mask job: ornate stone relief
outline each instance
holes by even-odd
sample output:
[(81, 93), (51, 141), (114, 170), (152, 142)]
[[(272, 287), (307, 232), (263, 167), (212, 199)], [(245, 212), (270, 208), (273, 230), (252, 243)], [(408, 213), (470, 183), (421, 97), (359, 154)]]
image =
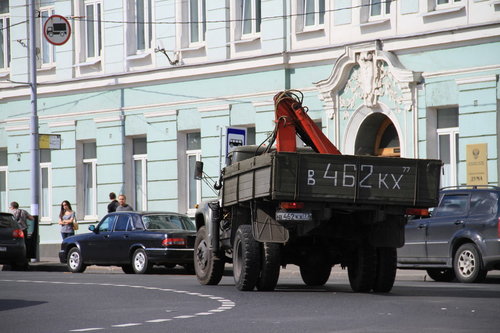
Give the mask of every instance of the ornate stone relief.
[(395, 112), (411, 111), (414, 101), (413, 88), (420, 79), (420, 73), (409, 71), (404, 68), (393, 53), (381, 50), (380, 43), (370, 43), (347, 48), (345, 53), (337, 61), (329, 78), (316, 83), (325, 105), (331, 105), (334, 110), (327, 110), (332, 118), (340, 111), (344, 119), (349, 118), (352, 113), (362, 105), (372, 108), (377, 106), (380, 98), (384, 96), (394, 103), (391, 106)]

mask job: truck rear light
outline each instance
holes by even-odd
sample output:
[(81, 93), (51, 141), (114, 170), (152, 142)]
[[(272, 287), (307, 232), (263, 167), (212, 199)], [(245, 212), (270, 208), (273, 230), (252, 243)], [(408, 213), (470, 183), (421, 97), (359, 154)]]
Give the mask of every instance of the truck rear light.
[(162, 246), (166, 247), (175, 246), (185, 246), (186, 244), (186, 240), (183, 238), (167, 238), (162, 241)]
[(14, 229), (12, 233), (13, 238), (24, 238), (24, 234), (22, 230), (20, 229)]
[(406, 209), (406, 214), (408, 215), (425, 216), (429, 216), (429, 210), (426, 208), (421, 209), (419, 208), (410, 208)]
[(280, 204), (280, 208), (283, 209), (290, 209), (292, 210), (303, 209), (305, 205), (303, 202), (281, 202)]

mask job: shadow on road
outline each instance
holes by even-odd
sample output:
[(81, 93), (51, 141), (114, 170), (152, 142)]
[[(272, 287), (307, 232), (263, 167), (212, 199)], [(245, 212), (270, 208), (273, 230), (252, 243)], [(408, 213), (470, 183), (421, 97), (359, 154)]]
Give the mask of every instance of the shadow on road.
[(33, 301), (22, 300), (12, 299), (0, 299), (0, 311), (12, 310), (13, 309), (22, 308), (44, 304), (49, 302)]

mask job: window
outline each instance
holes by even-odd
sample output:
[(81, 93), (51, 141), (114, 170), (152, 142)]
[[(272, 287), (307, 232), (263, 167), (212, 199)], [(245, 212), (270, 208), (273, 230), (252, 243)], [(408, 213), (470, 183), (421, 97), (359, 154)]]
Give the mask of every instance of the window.
[(56, 56), (55, 49), (54, 45), (48, 42), (46, 38), (44, 38), (43, 33), (43, 28), (48, 18), (49, 17), (55, 14), (54, 9), (52, 8), (41, 8), (40, 11), (41, 20), (39, 20), (40, 24), (40, 29), (41, 35), (39, 39), (40, 41), (40, 51), (39, 60), (42, 66), (53, 65), (56, 60)]
[(186, 152), (187, 164), (187, 204), (188, 212), (194, 212), (195, 205), (201, 201), (201, 180), (194, 180), (195, 165), (196, 161), (201, 161), (201, 135), (199, 131), (194, 133), (187, 133), (187, 148)]
[(250, 35), (260, 33), (261, 17), (261, 0), (241, 0), (241, 8), (242, 28), (241, 26), (242, 35)]
[(448, 216), (465, 215), (468, 207), (469, 196), (460, 194), (461, 195), (446, 195), (442, 198), (438, 208), (434, 216), (438, 217), (441, 216)]
[(83, 166), (83, 176), (84, 204), (84, 212), (85, 218), (97, 217), (97, 179), (96, 172), (97, 168), (96, 149), (96, 142), (83, 143), (83, 158), (82, 162)]
[(147, 210), (147, 143), (146, 138), (137, 138), (133, 140), (133, 164), (134, 186), (134, 194), (135, 202), (133, 208), (138, 211)]
[(0, 211), (7, 212), (9, 208), (8, 195), (7, 197), (8, 189), (8, 185), (7, 178), (8, 174), (7, 151), (5, 148), (0, 151)]
[(116, 215), (112, 215), (107, 217), (98, 225), (97, 230), (100, 232), (109, 232), (113, 230), (114, 224), (116, 219)]
[(153, 0), (129, 0), (129, 5), (128, 12), (130, 21), (133, 21), (134, 33), (135, 42), (129, 40), (135, 48), (132, 53), (148, 50), (152, 47), (153, 33)]
[(304, 0), (303, 6), (304, 20), (304, 27), (310, 27), (322, 25), (324, 24), (325, 8), (325, 0)]
[(52, 175), (50, 150), (40, 150), (40, 183), (41, 189), (40, 193), (39, 214), (42, 221), (52, 221), (51, 212), (52, 214), (52, 181), (51, 177)]
[(190, 27), (189, 31), (190, 39), (190, 43), (196, 43), (201, 42), (205, 40), (206, 26), (206, 11), (205, 0), (189, 0), (189, 17)]
[(436, 9), (440, 9), (439, 8), (451, 6), (455, 4), (460, 4), (462, 0), (436, 0)]
[(438, 147), (438, 158), (442, 160), (443, 164), (443, 170), (441, 180), (441, 186), (456, 186), (458, 183), (459, 152), (458, 147), (459, 132), (458, 125), (458, 108), (437, 109), (437, 125)]
[(85, 46), (85, 55), (87, 59), (97, 58), (101, 56), (102, 50), (102, 5), (101, 1), (88, 0), (84, 2), (85, 24), (84, 23)]
[(6, 69), (10, 67), (11, 54), (10, 53), (10, 29), (9, 6), (9, 1), (0, 1), (0, 69)]
[(256, 143), (256, 131), (255, 127), (248, 127), (247, 129), (247, 133), (246, 144), (249, 145), (255, 145)]
[(130, 222), (130, 218), (128, 214), (123, 214), (118, 216), (118, 219), (115, 225), (114, 231), (128, 231), (132, 230), (132, 226)]
[(376, 17), (378, 18), (383, 17), (389, 14), (390, 14), (390, 8), (392, 0), (370, 0), (370, 17)]
[(483, 191), (478, 191), (476, 192), (472, 192), (471, 197), (471, 207), (469, 215), (497, 215), (499, 195), (495, 192)]

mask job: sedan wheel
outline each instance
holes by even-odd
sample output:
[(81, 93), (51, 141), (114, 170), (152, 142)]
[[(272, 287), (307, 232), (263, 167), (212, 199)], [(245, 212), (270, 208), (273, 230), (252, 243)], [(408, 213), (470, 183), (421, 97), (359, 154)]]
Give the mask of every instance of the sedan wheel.
[(83, 263), (82, 257), (79, 249), (75, 247), (69, 251), (67, 259), (67, 266), (70, 272), (75, 273), (81, 273), (85, 271), (86, 267)]
[(455, 255), (454, 262), (454, 269), (456, 277), (460, 282), (467, 283), (481, 282), (486, 278), (487, 271), (482, 268), (482, 261), (481, 256), (475, 245), (468, 243), (462, 245), (458, 250)]
[(138, 274), (144, 274), (149, 272), (151, 267), (146, 253), (144, 249), (140, 248), (134, 252), (134, 253), (132, 257), (132, 267), (135, 273)]

